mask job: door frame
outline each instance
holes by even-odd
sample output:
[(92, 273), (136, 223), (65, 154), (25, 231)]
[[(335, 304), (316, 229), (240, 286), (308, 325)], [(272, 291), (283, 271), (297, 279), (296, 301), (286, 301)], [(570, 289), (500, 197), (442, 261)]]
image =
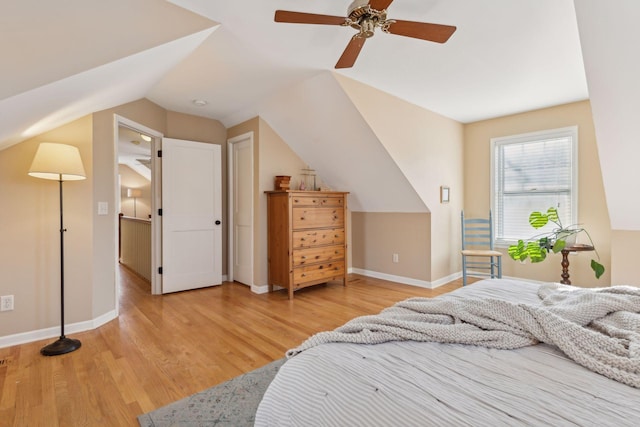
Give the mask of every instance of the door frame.
[(252, 195), (251, 200), (251, 240), (250, 244), (251, 283), (247, 284), (254, 290), (255, 265), (254, 267), (254, 232), (255, 210), (254, 195), (255, 191), (254, 174), (254, 132), (250, 131), (227, 140), (227, 166), (228, 208), (229, 227), (228, 225), (228, 271), (227, 278), (229, 282), (234, 282), (234, 271), (233, 267), (235, 259), (234, 254), (234, 184), (234, 144), (249, 140), (250, 144), (251, 158), (250, 174), (251, 190)]
[[(160, 181), (161, 177), (161, 163), (156, 153), (161, 149), (161, 142), (164, 135), (160, 132), (117, 114), (114, 114), (114, 189), (113, 200), (119, 201), (120, 196), (119, 189), (118, 154), (119, 128), (124, 127), (128, 128), (134, 131), (143, 133), (152, 137), (151, 146), (151, 222), (151, 266), (152, 270), (151, 279), (151, 294), (158, 295), (162, 293), (162, 277), (158, 270), (161, 260), (162, 253), (161, 248), (162, 241), (161, 236), (161, 217), (159, 216), (157, 207), (161, 205), (160, 191), (161, 189)], [(116, 266), (116, 283), (120, 281), (118, 265), (118, 260), (117, 245), (114, 257)], [(114, 234), (116, 243), (118, 238), (118, 216), (116, 212), (114, 223)], [(116, 311), (118, 306), (117, 302), (119, 299), (119, 287), (115, 285), (116, 301)], [(114, 206), (118, 206), (117, 202)]]

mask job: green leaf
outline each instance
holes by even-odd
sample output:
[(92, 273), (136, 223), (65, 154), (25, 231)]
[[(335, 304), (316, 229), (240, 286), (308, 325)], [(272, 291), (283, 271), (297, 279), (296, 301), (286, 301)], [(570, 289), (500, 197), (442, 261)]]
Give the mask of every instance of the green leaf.
[(527, 256), (527, 254), (525, 250), (525, 246), (523, 240), (519, 240), (517, 244), (509, 246), (508, 251), (509, 256), (513, 259), (518, 261), (522, 261), (526, 260)]
[(538, 242), (529, 242), (526, 246), (526, 251), (532, 263), (536, 263), (544, 261), (546, 257), (546, 251), (542, 248), (540, 246)]
[(547, 210), (547, 219), (551, 221), (557, 223), (559, 222), (559, 216), (556, 208), (554, 207), (552, 207)]
[(566, 241), (561, 239), (560, 239), (556, 241), (553, 247), (553, 251), (554, 253), (558, 253), (562, 251), (565, 247), (566, 245)]
[(605, 270), (604, 266), (595, 260), (591, 259), (591, 267), (595, 273), (596, 278), (598, 279), (604, 274)]
[(533, 227), (537, 229), (543, 227), (548, 223), (548, 219), (547, 215), (543, 214), (540, 212), (535, 211), (530, 214), (529, 218), (529, 222)]

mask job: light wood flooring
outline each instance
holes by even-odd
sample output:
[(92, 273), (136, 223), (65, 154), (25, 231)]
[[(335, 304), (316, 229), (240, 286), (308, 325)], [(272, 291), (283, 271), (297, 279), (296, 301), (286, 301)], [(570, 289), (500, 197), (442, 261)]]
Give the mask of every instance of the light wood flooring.
[(462, 286), (460, 280), (432, 290), (398, 284), (351, 274), (347, 288), (335, 282), (298, 291), (291, 302), (284, 290), (264, 295), (255, 295), (244, 285), (226, 282), (221, 286), (161, 296), (150, 296), (150, 285), (122, 267), (120, 317), (95, 330), (69, 335), (82, 341), (82, 347), (73, 353), (52, 357), (41, 356), (38, 350), (53, 339), (0, 349), (0, 426), (137, 426), (137, 416), (217, 384), (283, 357), (286, 350), (294, 347), (316, 332), (333, 329), (357, 316), (376, 313), (395, 302), (414, 296), (436, 296)]

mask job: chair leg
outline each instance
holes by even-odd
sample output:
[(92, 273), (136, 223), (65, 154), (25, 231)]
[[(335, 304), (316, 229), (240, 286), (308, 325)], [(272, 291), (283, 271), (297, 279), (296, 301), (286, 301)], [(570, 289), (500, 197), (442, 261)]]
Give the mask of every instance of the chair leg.
[(502, 257), (497, 257), (498, 273), (498, 278), (502, 278)]
[(463, 286), (466, 286), (467, 282), (466, 262), (466, 258), (464, 255), (462, 258), (463, 280)]
[(491, 274), (491, 278), (495, 278), (495, 261), (493, 256), (491, 257), (490, 258)]

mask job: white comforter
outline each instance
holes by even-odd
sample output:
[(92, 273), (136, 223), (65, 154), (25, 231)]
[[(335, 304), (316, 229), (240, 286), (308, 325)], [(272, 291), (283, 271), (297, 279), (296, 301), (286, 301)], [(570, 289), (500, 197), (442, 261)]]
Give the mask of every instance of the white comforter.
[[(433, 425), (437, 426), (490, 425), (589, 425), (634, 426), (640, 424), (640, 390), (609, 379), (579, 366), (554, 347), (542, 344), (511, 350), (502, 350), (467, 345), (404, 341), (370, 345), (345, 343), (323, 344), (306, 350), (285, 363), (267, 391), (256, 415), (256, 426), (410, 426)], [(478, 283), (455, 292), (460, 297), (487, 297), (539, 305), (538, 285), (504, 280), (494, 280)]]

